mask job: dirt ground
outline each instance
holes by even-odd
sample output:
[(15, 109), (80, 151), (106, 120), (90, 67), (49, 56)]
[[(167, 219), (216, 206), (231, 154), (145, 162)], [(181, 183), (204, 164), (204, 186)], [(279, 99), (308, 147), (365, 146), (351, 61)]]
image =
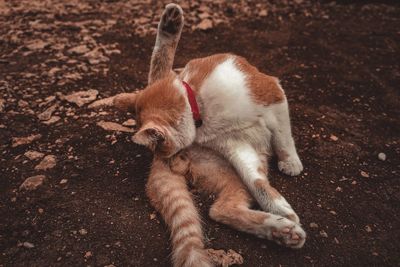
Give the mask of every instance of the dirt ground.
[[(130, 133), (106, 131), (96, 124), (101, 121), (123, 123), (128, 117), (109, 108), (93, 110), (86, 104), (79, 106), (66, 100), (65, 96), (77, 91), (98, 90), (97, 99), (145, 87), (156, 23), (164, 4), (158, 1), (0, 1), (0, 266), (169, 266), (171, 249), (167, 229), (146, 198), (144, 188), (152, 154), (130, 141)], [(275, 3), (241, 1), (228, 4), (216, 1), (194, 1), (183, 6), (186, 14), (186, 26), (177, 53), (176, 66), (181, 68), (189, 59), (219, 52), (232, 52), (244, 56), (264, 72), (280, 77), (289, 99), (294, 135), (305, 169), (300, 176), (293, 178), (281, 174), (277, 169), (275, 159), (271, 159), (271, 181), (286, 197), (300, 216), (309, 239), (302, 250), (291, 250), (234, 230), (210, 220), (206, 212), (212, 196), (196, 196), (197, 201), (202, 211), (208, 248), (232, 249), (242, 254), (246, 266), (399, 266), (400, 262), (400, 111), (400, 5), (390, 2), (367, 1), (315, 2), (298, 0)], [(26, 178), (44, 174), (44, 183), (35, 190), (29, 191), (19, 188)], [(15, 137), (26, 137), (38, 134), (37, 138), (19, 146)], [(37, 166), (47, 154), (47, 166)]]

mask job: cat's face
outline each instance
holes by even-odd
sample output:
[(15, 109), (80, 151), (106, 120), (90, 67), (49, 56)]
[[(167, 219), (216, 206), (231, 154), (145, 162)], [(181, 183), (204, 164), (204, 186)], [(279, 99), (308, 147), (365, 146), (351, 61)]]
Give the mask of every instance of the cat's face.
[(118, 108), (125, 111), (129, 111), (136, 114), (136, 118), (138, 130), (132, 138), (134, 142), (145, 146), (158, 155), (165, 158), (170, 157), (182, 149), (193, 143), (195, 135), (195, 128), (190, 109), (187, 108), (187, 103), (180, 84), (174, 79), (168, 78), (156, 82), (143, 90), (136, 93), (126, 93), (117, 95), (114, 99), (114, 105)]

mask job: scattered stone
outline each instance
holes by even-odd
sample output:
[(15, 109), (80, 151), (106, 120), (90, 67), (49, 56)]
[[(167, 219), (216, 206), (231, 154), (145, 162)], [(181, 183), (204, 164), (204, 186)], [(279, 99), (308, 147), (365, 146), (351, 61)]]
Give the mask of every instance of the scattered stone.
[(87, 230), (82, 228), (82, 229), (79, 230), (79, 234), (82, 235), (87, 235), (88, 231)]
[(136, 120), (132, 119), (129, 119), (122, 123), (123, 126), (132, 127), (136, 126)]
[(40, 139), (42, 137), (41, 134), (35, 134), (25, 137), (13, 137), (12, 140), (12, 147), (17, 147), (17, 146), (29, 144), (36, 140)]
[(24, 154), (28, 159), (32, 160), (36, 160), (42, 158), (43, 158), (44, 154), (45, 153), (43, 153), (36, 151), (31, 150), (24, 153)]
[(342, 188), (338, 186), (335, 191), (338, 192), (343, 192), (343, 189)]
[(201, 21), (196, 27), (198, 29), (203, 30), (207, 30), (212, 28), (213, 26), (212, 21), (209, 19), (205, 19)]
[(91, 89), (87, 91), (82, 91), (76, 92), (66, 96), (62, 96), (62, 98), (71, 103), (73, 103), (77, 105), (78, 107), (82, 107), (84, 105), (94, 101), (97, 97), (98, 93), (98, 91), (93, 89)]
[(365, 228), (366, 232), (370, 233), (371, 231), (372, 233), (372, 228), (368, 225), (366, 225)]
[(338, 239), (335, 237), (334, 240), (335, 243), (338, 244), (340, 243)]
[(318, 224), (317, 224), (313, 222), (312, 221), (309, 225), (311, 229), (312, 228), (315, 229), (319, 227)]
[(260, 11), (258, 15), (261, 17), (265, 17), (269, 14), (268, 13), (267, 9), (264, 9)]
[(338, 137), (332, 134), (331, 133), (330, 138), (332, 141), (338, 141)]
[(85, 54), (84, 55), (88, 60), (91, 65), (95, 65), (104, 62), (108, 62), (109, 60), (109, 58), (103, 55), (103, 54), (100, 50), (100, 48), (97, 48), (93, 50), (89, 52), (88, 52)]
[(112, 122), (101, 121), (96, 124), (105, 130), (108, 131), (116, 131), (132, 133), (134, 132), (134, 130), (130, 128), (125, 127), (117, 123), (113, 122)]
[(154, 220), (156, 218), (156, 214), (155, 213), (151, 213), (150, 216), (150, 220)]
[(360, 173), (362, 177), (367, 178), (369, 178), (370, 177), (368, 173), (364, 171), (361, 171)]
[(84, 54), (90, 51), (90, 49), (85, 45), (80, 45), (75, 47), (74, 47), (68, 50), (69, 53), (74, 54)]
[(87, 251), (84, 256), (85, 258), (89, 258), (93, 256), (92, 252), (91, 251)]
[(51, 116), (49, 120), (43, 121), (41, 122), (47, 125), (49, 125), (53, 124), (57, 122), (62, 118), (58, 116)]
[(230, 249), (226, 252), (223, 250), (221, 250), (207, 249), (207, 252), (212, 261), (214, 262), (216, 266), (229, 267), (227, 266), (235, 265), (235, 264), (239, 265), (243, 264), (244, 261), (242, 256), (234, 250)]
[(28, 249), (31, 249), (35, 247), (34, 244), (33, 244), (29, 242), (25, 242), (21, 245), (24, 245), (22, 246)]
[(113, 106), (114, 95), (111, 97), (110, 97), (102, 99), (95, 101), (88, 106), (89, 108), (94, 109), (95, 109), (107, 106)]
[(39, 39), (35, 39), (37, 40), (34, 40), (28, 43), (26, 46), (28, 49), (33, 51), (40, 50), (44, 49), (45, 47), (49, 45), (50, 44)]
[(38, 210), (39, 214), (43, 214), (44, 213), (44, 209), (43, 208), (39, 208)]
[(328, 234), (323, 230), (321, 230), (320, 233), (321, 236), (325, 238), (328, 238)]
[[(81, 80), (82, 78), (81, 74), (80, 74), (76, 72), (72, 73), (67, 73), (63, 75), (63, 77), (65, 80), (75, 80), (73, 81)], [(65, 81), (67, 82), (69, 81)]]
[(62, 70), (62, 69), (58, 67), (54, 67), (50, 69), (47, 74), (48, 76), (52, 77), (58, 72)]
[(29, 191), (36, 190), (38, 187), (42, 185), (46, 178), (44, 175), (37, 175), (28, 178), (23, 182), (19, 188), (21, 190), (25, 190)]
[(39, 120), (43, 121), (47, 121), (50, 120), (50, 119), (52, 115), (56, 110), (58, 108), (58, 104), (55, 104), (53, 105), (48, 108), (43, 112), (38, 115)]
[(18, 101), (18, 105), (20, 108), (24, 108), (29, 107), (29, 103), (26, 101), (21, 99), (21, 100)]
[(4, 112), (3, 111), (5, 107), (5, 100), (4, 99), (0, 99), (0, 112)]
[(62, 179), (60, 182), (61, 185), (67, 184), (68, 183), (68, 179)]
[(378, 159), (382, 161), (385, 161), (386, 159), (386, 154), (381, 152), (381, 153), (378, 154)]
[(56, 157), (53, 155), (48, 155), (43, 158), (43, 159), (35, 168), (35, 170), (46, 170), (54, 168), (56, 165)]

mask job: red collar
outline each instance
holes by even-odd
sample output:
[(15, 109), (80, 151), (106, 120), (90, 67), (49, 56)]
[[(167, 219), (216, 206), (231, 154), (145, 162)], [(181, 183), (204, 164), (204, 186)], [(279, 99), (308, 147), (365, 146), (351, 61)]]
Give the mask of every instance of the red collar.
[(199, 108), (196, 100), (194, 91), (192, 89), (189, 85), (189, 84), (184, 81), (182, 81), (183, 84), (187, 92), (188, 100), (191, 107), (191, 109), (196, 128), (200, 127), (202, 125), (202, 121)]

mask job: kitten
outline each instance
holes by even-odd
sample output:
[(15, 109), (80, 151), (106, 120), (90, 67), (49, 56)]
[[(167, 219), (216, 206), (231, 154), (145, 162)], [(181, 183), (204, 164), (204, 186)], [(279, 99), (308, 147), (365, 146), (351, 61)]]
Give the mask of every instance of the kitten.
[[(210, 212), (210, 217), (240, 230), (249, 232), (291, 247), (300, 247), (304, 244), (305, 234), (299, 224), (299, 218), (284, 198), (269, 183), (267, 177), (267, 155), (272, 148), (277, 153), (279, 160), (279, 169), (288, 175), (297, 175), (303, 168), (296, 151), (291, 133), (286, 97), (276, 78), (261, 73), (243, 58), (229, 54), (220, 54), (205, 58), (190, 61), (179, 76), (172, 72), (173, 61), (183, 25), (183, 12), (178, 5), (168, 4), (159, 24), (156, 43), (152, 57), (149, 78), (149, 86), (144, 90), (136, 93), (122, 94), (115, 97), (114, 104), (121, 109), (136, 112), (139, 130), (133, 138), (135, 142), (146, 146), (154, 152), (155, 156), (147, 187), (148, 195), (156, 209), (160, 212), (171, 229), (174, 266), (209, 266), (209, 260), (205, 253), (199, 218), (187, 188), (182, 172), (171, 171), (168, 162), (175, 159), (177, 152), (194, 144), (198, 144), (203, 147), (191, 146), (188, 151), (195, 150), (191, 166), (197, 166), (197, 161), (203, 162), (198, 170), (189, 172), (194, 177), (201, 177), (197, 173), (214, 179), (204, 179), (204, 188), (208, 188), (206, 184), (219, 181), (227, 187), (232, 186), (233, 192), (240, 191), (244, 196), (238, 200), (239, 206), (229, 202), (230, 198), (220, 197), (221, 201), (215, 203)], [(239, 187), (238, 176), (265, 212), (248, 210), (250, 196), (241, 183)], [(215, 175), (217, 169), (228, 169), (225, 179)], [(232, 206), (234, 212), (229, 215), (225, 213), (224, 203)], [(224, 195), (222, 188), (215, 186), (216, 193)], [(212, 150), (220, 152), (223, 157), (217, 159)], [(191, 96), (196, 93), (196, 102)], [(205, 151), (203, 155), (199, 149)], [(201, 115), (200, 121), (198, 109)]]

